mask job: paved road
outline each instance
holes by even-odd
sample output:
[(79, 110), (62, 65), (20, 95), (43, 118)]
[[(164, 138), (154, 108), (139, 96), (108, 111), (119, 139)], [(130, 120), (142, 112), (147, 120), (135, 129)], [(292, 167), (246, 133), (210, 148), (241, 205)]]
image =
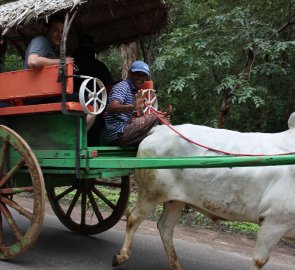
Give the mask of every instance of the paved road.
[[(95, 236), (87, 237), (76, 235), (69, 231), (60, 224), (56, 217), (46, 215), (42, 232), (36, 244), (29, 250), (22, 255), (15, 258), (9, 262), (0, 262), (0, 270), (82, 270), (164, 270), (168, 269), (166, 259), (160, 238), (156, 236), (137, 234), (135, 238), (132, 259), (123, 266), (116, 268), (111, 268), (111, 263), (113, 256), (119, 249), (123, 241), (123, 232), (113, 229), (101, 234)], [(246, 270), (250, 269), (251, 263), (251, 259), (235, 254), (217, 250), (208, 245), (202, 245), (175, 239), (175, 245), (177, 249), (179, 258), (185, 270)], [(294, 259), (294, 267), (289, 265), (268, 264), (264, 270), (288, 270), (295, 269), (295, 257)]]

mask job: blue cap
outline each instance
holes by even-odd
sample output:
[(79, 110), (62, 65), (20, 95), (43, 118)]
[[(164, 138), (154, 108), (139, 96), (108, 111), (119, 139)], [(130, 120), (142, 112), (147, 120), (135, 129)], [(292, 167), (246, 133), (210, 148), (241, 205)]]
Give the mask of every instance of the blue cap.
[(144, 62), (142, 61), (136, 61), (132, 63), (131, 68), (130, 67), (131, 72), (143, 72), (149, 76), (150, 74), (149, 66)]

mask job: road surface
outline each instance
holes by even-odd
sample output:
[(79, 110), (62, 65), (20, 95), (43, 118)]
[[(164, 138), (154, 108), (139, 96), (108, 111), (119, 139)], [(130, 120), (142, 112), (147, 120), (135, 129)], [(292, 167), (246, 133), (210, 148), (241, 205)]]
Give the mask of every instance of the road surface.
[[(46, 214), (45, 218), (44, 225), (40, 236), (36, 244), (29, 250), (8, 262), (0, 262), (0, 270), (50, 270), (54, 269), (63, 270), (148, 270), (164, 270), (168, 269), (167, 259), (161, 241), (159, 237), (154, 222), (152, 226), (144, 224), (140, 230), (135, 236), (135, 240), (133, 246), (133, 253), (130, 261), (118, 268), (112, 268), (111, 264), (113, 256), (119, 249), (123, 241), (124, 233), (122, 224), (115, 227), (107, 232), (97, 235), (88, 237), (77, 235), (67, 230), (58, 220), (55, 216)], [(184, 239), (175, 239), (175, 244), (179, 258), (185, 270), (246, 270), (250, 269), (252, 248), (247, 245), (249, 244), (245, 238), (241, 244), (241, 249), (234, 248), (235, 243), (230, 243), (230, 238), (228, 239), (216, 236), (209, 242), (208, 237), (213, 233), (195, 235), (196, 237), (200, 236), (200, 241), (190, 234), (177, 230), (176, 236)], [(295, 249), (292, 255), (292, 250), (287, 254), (278, 250), (264, 270), (288, 270), (295, 269)]]

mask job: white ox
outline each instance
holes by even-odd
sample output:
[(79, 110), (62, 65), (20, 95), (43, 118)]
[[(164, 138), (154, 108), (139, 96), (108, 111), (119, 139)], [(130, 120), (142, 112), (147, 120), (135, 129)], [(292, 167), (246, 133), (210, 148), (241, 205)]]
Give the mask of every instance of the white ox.
[[(174, 227), (185, 203), (190, 205), (210, 217), (236, 221), (244, 221), (261, 224), (254, 252), (252, 270), (262, 269), (268, 260), (271, 251), (282, 237), (295, 239), (295, 165), (285, 165), (283, 166), (188, 169), (142, 169), (136, 171), (136, 179), (139, 189), (137, 204), (128, 217), (125, 240), (119, 254), (114, 257), (113, 266), (119, 265), (128, 259), (131, 253), (131, 246), (134, 234), (140, 224), (158, 204), (164, 202), (164, 209), (162, 215), (157, 224), (167, 255), (170, 269), (177, 270), (182, 269), (175, 252), (172, 240)], [(256, 133), (242, 133), (234, 131), (187, 124), (174, 127), (180, 132), (195, 141), (217, 149), (235, 153), (250, 154), (277, 154), (295, 151), (295, 113), (293, 113), (288, 120), (289, 130), (277, 134)], [(165, 126), (158, 126), (152, 130), (152, 134), (142, 141), (139, 148), (138, 157), (191, 156), (219, 155), (219, 154), (196, 146), (188, 142)]]

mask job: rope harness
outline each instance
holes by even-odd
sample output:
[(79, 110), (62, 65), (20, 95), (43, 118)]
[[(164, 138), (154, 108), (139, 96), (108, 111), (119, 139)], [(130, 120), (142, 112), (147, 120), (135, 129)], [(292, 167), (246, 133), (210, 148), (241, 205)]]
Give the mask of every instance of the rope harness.
[(194, 141), (182, 134), (174, 128), (171, 124), (164, 120), (163, 121), (163, 117), (167, 117), (168, 113), (163, 111), (164, 109), (169, 108), (171, 111), (172, 106), (171, 105), (167, 105), (162, 111), (157, 111), (150, 106), (151, 105), (146, 104), (147, 107), (149, 107), (150, 111), (159, 119), (161, 123), (165, 125), (177, 134), (182, 138), (194, 145), (204, 148), (210, 151), (216, 152), (224, 155), (237, 156), (282, 156), (295, 154), (295, 152), (291, 152), (279, 154), (246, 154), (234, 153), (221, 150), (213, 148), (207, 146)]

